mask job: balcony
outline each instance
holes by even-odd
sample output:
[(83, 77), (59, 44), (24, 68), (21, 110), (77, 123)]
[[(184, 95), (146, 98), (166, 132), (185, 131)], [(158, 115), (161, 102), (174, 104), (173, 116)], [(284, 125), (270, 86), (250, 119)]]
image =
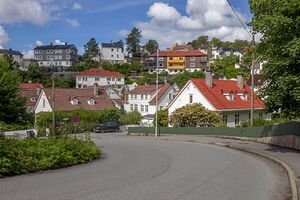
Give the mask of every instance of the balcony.
[(167, 60), (168, 63), (185, 63), (185, 57), (168, 57)]
[(171, 70), (181, 70), (185, 69), (185, 64), (184, 63), (172, 64), (174, 63), (169, 63), (168, 65), (168, 69)]

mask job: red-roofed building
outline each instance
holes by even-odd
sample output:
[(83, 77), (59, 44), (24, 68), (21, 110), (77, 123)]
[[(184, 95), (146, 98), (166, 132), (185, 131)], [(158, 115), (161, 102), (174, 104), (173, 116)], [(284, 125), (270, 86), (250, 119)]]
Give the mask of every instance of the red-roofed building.
[[(55, 110), (69, 111), (78, 110), (76, 109), (92, 110), (97, 111), (108, 108), (114, 108), (114, 104), (112, 100), (110, 100), (106, 93), (104, 89), (99, 87), (95, 85), (96, 86), (83, 89), (74, 88), (70, 89), (66, 89), (56, 88), (55, 91)], [(43, 89), (39, 97), (37, 104), (35, 108), (35, 113), (37, 114), (41, 112), (52, 112), (53, 108), (52, 107), (52, 99), (51, 101), (52, 93), (52, 89)]]
[(127, 112), (131, 112), (135, 110), (141, 113), (142, 119), (142, 125), (145, 126), (153, 126), (153, 122), (154, 116), (156, 112), (156, 99), (157, 97), (158, 110), (161, 110), (166, 108), (169, 103), (173, 98), (174, 97), (176, 92), (174, 87), (167, 83), (166, 84), (158, 86), (158, 93), (156, 90), (156, 85), (140, 85), (128, 92), (128, 99), (126, 104), (124, 104), (124, 110)]
[[(213, 80), (210, 72), (206, 72), (206, 79), (199, 79), (191, 78), (187, 83), (181, 90), (168, 107), (169, 111), (169, 116), (178, 108), (182, 107), (188, 104), (195, 103), (199, 103), (209, 110), (219, 112), (223, 117), (224, 121), (228, 127), (233, 127), (239, 125), (241, 122), (250, 120), (251, 102), (251, 89), (243, 80), (243, 76), (238, 76), (237, 81), (229, 80)], [(266, 113), (264, 104), (255, 94), (254, 107), (254, 117), (261, 117), (265, 119), (271, 119), (270, 114)]]
[(27, 111), (29, 112), (33, 112), (37, 102), (39, 96), (43, 88), (43, 85), (38, 83), (22, 83), (19, 87), (19, 91), (18, 91), (20, 95), (26, 98), (26, 103)]
[[(185, 70), (190, 71), (190, 72), (203, 70), (207, 69), (208, 65), (208, 55), (205, 53), (199, 50), (174, 50), (170, 51), (160, 51), (158, 57), (158, 66), (159, 72), (167, 72), (171, 74), (174, 74), (182, 72)], [(155, 72), (157, 63), (157, 53), (153, 53), (146, 59), (145, 66), (145, 70), (149, 71), (151, 73)]]
[(121, 91), (124, 87), (125, 82), (124, 81), (125, 76), (122, 74), (118, 72), (114, 72), (106, 70), (102, 68), (91, 68), (77, 74), (76, 75), (76, 88), (86, 88), (90, 86), (92, 86), (96, 83), (100, 86), (111, 86), (115, 89)]

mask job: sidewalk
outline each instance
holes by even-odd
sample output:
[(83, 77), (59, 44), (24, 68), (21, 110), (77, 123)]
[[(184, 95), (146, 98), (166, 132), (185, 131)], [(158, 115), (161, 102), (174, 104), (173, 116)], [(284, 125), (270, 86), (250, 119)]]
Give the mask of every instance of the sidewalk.
[(278, 147), (265, 144), (248, 141), (233, 139), (216, 137), (198, 136), (176, 135), (170, 136), (160, 136), (159, 139), (171, 140), (186, 141), (204, 143), (210, 143), (215, 144), (215, 143), (219, 144), (219, 143), (227, 145), (232, 148), (243, 149), (247, 151), (256, 152), (274, 157), (280, 160), (286, 164), (291, 168), (294, 173), (297, 186), (298, 190), (298, 199), (300, 199), (300, 151), (293, 150), (285, 148)]

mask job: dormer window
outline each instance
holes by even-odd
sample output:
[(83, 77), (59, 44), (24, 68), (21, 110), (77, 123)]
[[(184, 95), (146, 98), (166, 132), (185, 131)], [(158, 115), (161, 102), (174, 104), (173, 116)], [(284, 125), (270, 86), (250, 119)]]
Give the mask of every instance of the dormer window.
[(35, 97), (31, 97), (31, 99), (29, 99), (33, 102), (36, 102), (36, 98)]
[(232, 100), (234, 100), (234, 93), (232, 92), (228, 93), (230, 94), (225, 95), (227, 99), (231, 101)]
[(248, 93), (246, 91), (241, 97), (242, 100), (248, 100)]
[(91, 98), (87, 101), (89, 105), (95, 105), (95, 99), (93, 98)]
[(70, 101), (72, 105), (78, 105), (79, 101), (77, 98), (74, 98)]

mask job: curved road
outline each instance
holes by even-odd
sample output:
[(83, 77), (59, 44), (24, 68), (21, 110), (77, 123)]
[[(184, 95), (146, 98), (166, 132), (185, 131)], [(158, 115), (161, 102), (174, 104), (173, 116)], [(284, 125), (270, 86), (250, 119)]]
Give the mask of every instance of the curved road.
[(195, 143), (165, 141), (148, 138), (118, 137), (99, 139), (94, 140), (99, 146), (103, 146), (103, 157), (94, 162), (84, 165), (38, 173), (0, 179), (0, 199), (7, 200), (64, 200), (68, 199), (73, 200), (200, 200), (254, 200), (278, 200), (286, 199), (285, 195), (289, 192), (287, 179), (282, 169), (270, 161), (237, 151), (215, 146)]

